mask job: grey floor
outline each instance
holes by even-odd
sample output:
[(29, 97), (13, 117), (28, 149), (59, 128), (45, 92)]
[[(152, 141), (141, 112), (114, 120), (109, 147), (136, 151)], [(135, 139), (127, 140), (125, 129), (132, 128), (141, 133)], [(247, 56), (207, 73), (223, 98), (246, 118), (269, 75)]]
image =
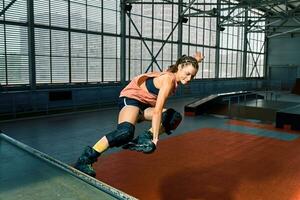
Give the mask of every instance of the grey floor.
[[(22, 142), (55, 158), (68, 164), (72, 164), (80, 154), (83, 148), (88, 145), (92, 145), (105, 134), (114, 129), (117, 123), (118, 108), (113, 107), (112, 108), (100, 110), (83, 112), (72, 113), (35, 118), (19, 120), (4, 121), (0, 122), (0, 128), (5, 134)], [(223, 118), (205, 115), (207, 116), (187, 117), (185, 115), (183, 122), (174, 133), (173, 135), (181, 134), (185, 132), (204, 127), (221, 127), (229, 129), (236, 128), (226, 125), (227, 118)], [(182, 98), (180, 99), (172, 99), (167, 103), (167, 107), (171, 107), (182, 113), (185, 111), (183, 106), (196, 100), (195, 98)], [(276, 93), (276, 100), (281, 101), (300, 102), (300, 97), (286, 92)], [(136, 130), (136, 134), (137, 134), (150, 127), (150, 122), (144, 122), (137, 125)], [(121, 151), (122, 149), (115, 148), (106, 152), (105, 155), (108, 155), (117, 151)], [(163, 136), (162, 139), (164, 139), (172, 136)], [(250, 129), (245, 128), (245, 132)]]
[(106, 190), (102, 190), (79, 178), (76, 173), (72, 173), (57, 166), (48, 160), (46, 161), (30, 151), (31, 149), (19, 145), (19, 143), (9, 139), (6, 136), (0, 135), (0, 158), (1, 162), (0, 169), (0, 199), (7, 200), (14, 200), (18, 199), (29, 200), (38, 200), (42, 199), (46, 200), (61, 199), (67, 200), (76, 199), (80, 200), (93, 199), (117, 199), (114, 194), (120, 194), (121, 192), (111, 189), (116, 193), (108, 193)]
[[(74, 162), (85, 146), (92, 145), (105, 134), (114, 129), (117, 124), (118, 111), (117, 107), (107, 108), (107, 109), (56, 115), (20, 120), (15, 120), (0, 122), (0, 128), (5, 134), (26, 144), (49, 155), (66, 163), (71, 164)], [(204, 117), (185, 117), (183, 124), (177, 129), (174, 135), (203, 126), (203, 124), (197, 120)], [(186, 98), (184, 99), (169, 100), (167, 107), (172, 107), (182, 113), (183, 113), (185, 104), (195, 100), (194, 98)], [(150, 127), (150, 122), (144, 122), (137, 125), (136, 130), (136, 134)], [(122, 149), (115, 148), (106, 152), (107, 155)]]

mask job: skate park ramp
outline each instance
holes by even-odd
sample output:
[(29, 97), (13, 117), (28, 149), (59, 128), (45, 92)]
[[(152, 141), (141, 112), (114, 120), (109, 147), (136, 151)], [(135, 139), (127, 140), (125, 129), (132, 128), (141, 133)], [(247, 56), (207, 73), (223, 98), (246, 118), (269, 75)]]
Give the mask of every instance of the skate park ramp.
[(292, 89), (292, 93), (295, 94), (300, 95), (300, 78), (297, 78), (295, 83), (294, 84), (293, 88)]
[(160, 140), (159, 145), (155, 153), (146, 155), (141, 153), (125, 150), (106, 156), (100, 157), (98, 162), (94, 166), (97, 172), (97, 178), (114, 186), (142, 200), (260, 200), (300, 200), (300, 159), (299, 155), (300, 147), (299, 135), (291, 131), (285, 132), (262, 124), (248, 123), (234, 122), (226, 120), (217, 126), (210, 128), (207, 122), (206, 127), (186, 132)]
[(263, 99), (264, 97), (256, 93), (254, 93), (250, 91), (237, 91), (235, 92), (221, 93), (217, 94), (213, 94), (208, 96), (192, 102), (185, 105), (184, 110), (185, 115), (189, 116), (193, 116), (200, 115), (204, 113), (208, 113), (217, 110), (219, 111), (224, 109), (227, 105), (228, 98), (232, 104), (232, 102), (237, 102), (256, 99)]
[(264, 122), (272, 123), (276, 123), (276, 128), (283, 128), (284, 124), (290, 126), (292, 130), (300, 130), (299, 119), (300, 121), (300, 106), (299, 102), (293, 101), (292, 102), (286, 101), (280, 101), (276, 99), (265, 99), (266, 94), (265, 96), (260, 94), (251, 92), (240, 91), (238, 92), (216, 94), (200, 99), (186, 105), (185, 108), (185, 115), (192, 116), (200, 115), (205, 114), (212, 114), (226, 116), (230, 118), (235, 118), (257, 120)]
[(57, 200), (61, 199), (66, 200), (84, 200), (91, 199), (95, 200), (99, 199), (103, 200), (120, 199), (137, 199), (102, 182), (90, 177), (67, 165), (14, 139), (0, 132), (0, 158), (1, 162), (0, 167), (0, 200), (42, 200), (53, 200), (53, 199)]

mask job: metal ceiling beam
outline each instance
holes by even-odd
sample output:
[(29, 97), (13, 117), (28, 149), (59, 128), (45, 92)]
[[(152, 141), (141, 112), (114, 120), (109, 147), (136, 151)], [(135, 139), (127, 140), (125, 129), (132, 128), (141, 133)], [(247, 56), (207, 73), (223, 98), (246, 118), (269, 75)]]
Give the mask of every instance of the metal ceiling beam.
[(0, 17), (14, 4), (17, 0), (12, 0), (0, 13)]
[[(273, 32), (276, 32), (274, 31), (268, 28), (270, 28), (270, 26), (268, 26), (274, 24), (275, 22), (270, 22), (269, 25), (263, 26), (259, 29), (259, 27), (255, 27), (258, 28), (250, 31), (248, 31), (254, 33), (263, 32), (269, 34)], [(272, 26), (272, 28), (285, 27), (283, 26), (288, 20), (286, 19), (279, 19), (281, 20), (276, 20), (276, 24), (277, 23), (280, 22), (282, 22), (278, 25), (274, 26)], [(263, 27), (265, 28), (262, 28)]]
[[(252, 9), (256, 9), (261, 10), (264, 12), (266, 12), (272, 14), (281, 13), (276, 10), (267, 8), (265, 7), (268, 6), (278, 6), (283, 4), (285, 5), (287, 0), (278, 0), (276, 1), (272, 0), (269, 0), (265, 1), (255, 1), (257, 2), (249, 1), (239, 1), (244, 3), (240, 5), (243, 5), (248, 6), (252, 8)], [(291, 1), (288, 3), (295, 2), (300, 2), (295, 0), (296, 1)]]
[(300, 20), (296, 17), (294, 17), (293, 20), (298, 24), (300, 24)]
[[(244, 0), (240, 0), (239, 3), (233, 3), (229, 1), (225, 0), (223, 0), (221, 1), (225, 3), (219, 3), (222, 5), (229, 5), (227, 6), (233, 5), (241, 7), (241, 8), (249, 6), (252, 8), (256, 8), (265, 12), (266, 12), (269, 10), (265, 7), (268, 6), (285, 5), (291, 8), (293, 8), (292, 3), (296, 3), (300, 1), (298, 0), (272, 0), (258, 1)], [(177, 4), (179, 3), (168, 0), (163, 0), (163, 2), (145, 2), (133, 0), (127, 0), (128, 3), (135, 4), (170, 4), (179, 5)], [(218, 3), (205, 3), (201, 2), (197, 3), (195, 2), (192, 4), (197, 5), (218, 5)], [(230, 10), (233, 8), (229, 7), (227, 8), (220, 8), (220, 10)], [(279, 11), (270, 10), (268, 11), (274, 14), (275, 13)], [(186, 7), (189, 4), (187, 3), (182, 3), (182, 6)], [(190, 9), (199, 11), (199, 9), (191, 7), (190, 8)]]
[[(226, 15), (228, 16), (222, 17), (220, 18), (224, 19), (220, 22), (219, 26), (225, 25), (223, 24), (228, 21), (232, 22), (236, 24), (239, 24), (239, 21), (236, 21), (232, 19), (234, 18), (230, 16), (236, 9), (243, 8), (247, 5), (242, 2), (239, 3), (239, 4), (232, 8), (228, 7), (228, 9), (226, 9), (231, 11)], [(244, 11), (244, 12), (238, 14), (237, 16), (238, 16), (243, 13), (248, 11)]]
[[(295, 27), (283, 26), (289, 20), (295, 20), (293, 21), (297, 22), (297, 16), (295, 16), (295, 12), (297, 12), (297, 10), (300, 10), (300, 4), (297, 6), (293, 8), (295, 9), (291, 10), (288, 10), (285, 14), (285, 16), (282, 22), (282, 23), (279, 24), (275, 26), (273, 26), (272, 25), (272, 29), (276, 28), (292, 28), (294, 29), (287, 30), (283, 32), (276, 32), (276, 29), (275, 30), (267, 31), (269, 30), (265, 31), (268, 33), (267, 37), (270, 38), (272, 38), (278, 36), (284, 35), (289, 33), (293, 33), (299, 30), (300, 29), (299, 27)], [(271, 23), (273, 24), (275, 23)]]
[[(300, 23), (300, 19), (294, 18), (300, 9), (300, 5), (294, 7), (293, 3), (299, 2), (299, 0), (261, 0), (263, 1), (255, 0), (241, 0), (237, 3), (234, 3), (227, 0), (221, 0), (215, 3), (196, 2), (194, 0), (189, 3), (180, 3), (185, 8), (180, 14), (181, 17), (217, 17), (217, 11), (222, 15), (222, 11), (228, 10), (229, 13), (225, 16), (219, 15), (220, 21), (219, 26), (248, 26), (248, 30), (250, 33), (259, 32), (271, 33), (268, 28), (284, 27), (283, 24), (285, 24), (288, 19), (293, 19), (295, 22)], [(133, 4), (172, 4), (179, 5), (179, 3), (168, 0), (163, 0), (163, 2), (144, 2), (132, 0), (127, 1)], [(197, 6), (202, 5), (218, 6), (218, 9), (204, 10), (191, 6), (193, 5)], [(269, 38), (288, 33), (291, 33), (299, 30), (300, 28), (296, 27), (297, 28), (280, 33), (274, 33), (268, 36)], [(251, 22), (245, 24), (245, 21), (240, 21), (236, 19), (245, 19), (244, 13), (247, 12), (255, 13), (257, 16), (253, 17), (248, 15), (247, 20)], [(273, 19), (276, 21), (270, 22), (262, 25), (258, 24), (266, 19)], [(188, 9), (196, 11), (188, 14), (184, 14)], [(236, 10), (242, 8), (243, 10), (236, 13)], [(222, 9), (220, 5), (225, 5), (226, 7)], [(285, 6), (283, 9), (281, 5)], [(265, 12), (265, 13), (258, 12), (260, 11)], [(281, 22), (281, 24), (276, 24)]]
[(294, 9), (289, 12), (289, 14), (294, 14), (298, 11), (300, 10), (300, 4), (298, 5), (294, 8)]
[(192, 13), (183, 15), (183, 17), (199, 17), (201, 14), (206, 15), (206, 14), (210, 16), (211, 17), (216, 17), (216, 9), (214, 9), (210, 10), (204, 11)]
[(270, 23), (262, 25), (263, 26), (256, 26), (256, 24), (262, 21), (266, 21), (267, 14), (263, 15), (265, 16), (262, 16), (258, 19), (254, 21), (252, 21), (252, 22), (249, 26), (248, 31), (252, 31), (251, 30), (253, 27), (258, 28), (261, 30), (263, 30), (263, 29), (259, 27), (266, 27), (273, 24), (277, 23), (283, 20), (284, 19), (279, 19)]
[(282, 4), (278, 5), (275, 7), (282, 11), (283, 12), (279, 12), (282, 13), (286, 14), (287, 12), (287, 10), (282, 8), (281, 6)]
[(278, 36), (284, 35), (289, 33), (293, 33), (297, 31), (300, 31), (300, 27), (298, 28), (297, 28), (290, 30), (279, 33), (274, 34), (266, 36), (269, 38), (272, 38)]
[(193, 4), (196, 0), (192, 0), (187, 6), (180, 14), (180, 16), (183, 16), (186, 12)]
[[(224, 25), (224, 22), (228, 21), (232, 21), (235, 17), (236, 16), (230, 16), (231, 13), (235, 11), (236, 8), (232, 10), (233, 11), (229, 13), (225, 18), (225, 20), (223, 20), (220, 24), (220, 25)], [(252, 9), (250, 8), (248, 8), (242, 11), (235, 15), (238, 16), (239, 16), (244, 13), (249, 11), (250, 10)]]
[[(138, 4), (142, 5), (140, 4), (145, 5), (149, 4), (154, 5), (170, 5), (171, 3), (165, 2), (134, 2), (128, 1), (128, 3), (133, 4)], [(177, 3), (172, 3), (173, 4), (179, 4)]]
[[(226, 20), (227, 21), (231, 21), (235, 18), (239, 17), (242, 14), (251, 10), (251, 12), (253, 12), (257, 14), (257, 15), (261, 15), (258, 17), (265, 17), (266, 15), (267, 14), (262, 14), (257, 12), (254, 10), (252, 9), (257, 9), (261, 7), (263, 5), (261, 4), (256, 4), (258, 5), (253, 4), (253, 1), (251, 4), (248, 2), (250, 4), (246, 4), (248, 3), (244, 1), (241, 1), (240, 4), (239, 4), (230, 11), (229, 13), (221, 23), (220, 25), (225, 25)], [(229, 16), (237, 9), (240, 9), (238, 8), (243, 8), (246, 10), (241, 11), (237, 14), (233, 16)], [(250, 16), (249, 18), (251, 18)]]
[[(136, 1), (132, 1), (128, 0), (127, 2), (131, 4), (151, 4), (160, 5), (164, 5), (168, 4), (169, 5), (171, 4), (178, 5), (179, 3), (166, 0), (165, 0), (162, 2), (148, 2)], [(219, 4), (217, 3), (195, 3), (192, 5), (213, 5), (217, 6)], [(237, 5), (237, 3), (221, 3), (221, 5)], [(186, 6), (187, 3), (183, 3), (182, 6)]]

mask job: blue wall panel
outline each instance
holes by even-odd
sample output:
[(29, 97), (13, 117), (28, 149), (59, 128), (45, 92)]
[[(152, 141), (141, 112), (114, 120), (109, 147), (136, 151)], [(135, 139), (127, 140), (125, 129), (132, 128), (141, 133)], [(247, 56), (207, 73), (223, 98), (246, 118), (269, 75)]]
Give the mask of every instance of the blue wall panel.
[[(93, 87), (87, 88), (77, 88), (51, 89), (47, 90), (45, 89), (33, 91), (12, 91), (0, 93), (0, 117), (3, 116), (15, 117), (20, 114), (43, 112), (46, 114), (62, 109), (74, 110), (75, 111), (85, 107), (103, 108), (105, 106), (117, 106), (117, 100), (122, 87), (116, 85), (114, 86)], [(204, 96), (211, 94), (236, 91), (245, 90), (253, 90), (262, 89), (265, 85), (265, 80), (239, 80), (235, 79), (233, 80), (196, 80), (187, 86), (179, 86), (179, 87), (176, 93), (172, 98), (177, 98), (191, 96), (197, 97)], [(49, 93), (52, 91), (71, 91), (72, 95), (71, 99), (67, 100), (49, 101)]]
[[(267, 62), (268, 70), (268, 76), (270, 80), (277, 81), (280, 85), (280, 89), (290, 90), (293, 86), (295, 82), (296, 78), (300, 78), (300, 33), (288, 33), (283, 35), (273, 37), (268, 40), (268, 58)], [(290, 20), (286, 25), (291, 25), (300, 27), (298, 26), (300, 25)], [(283, 32), (294, 28), (286, 29), (278, 29), (278, 31)]]

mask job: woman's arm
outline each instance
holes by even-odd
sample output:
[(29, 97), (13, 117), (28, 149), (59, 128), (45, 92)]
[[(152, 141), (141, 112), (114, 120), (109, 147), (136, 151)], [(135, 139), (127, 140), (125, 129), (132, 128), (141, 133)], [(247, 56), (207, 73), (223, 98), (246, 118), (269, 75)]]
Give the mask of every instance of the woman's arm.
[(170, 94), (174, 85), (174, 82), (171, 76), (166, 74), (163, 78), (160, 84), (162, 86), (160, 86), (156, 104), (153, 111), (152, 122), (153, 142), (157, 145), (158, 137), (161, 125), (162, 112), (166, 101)]

